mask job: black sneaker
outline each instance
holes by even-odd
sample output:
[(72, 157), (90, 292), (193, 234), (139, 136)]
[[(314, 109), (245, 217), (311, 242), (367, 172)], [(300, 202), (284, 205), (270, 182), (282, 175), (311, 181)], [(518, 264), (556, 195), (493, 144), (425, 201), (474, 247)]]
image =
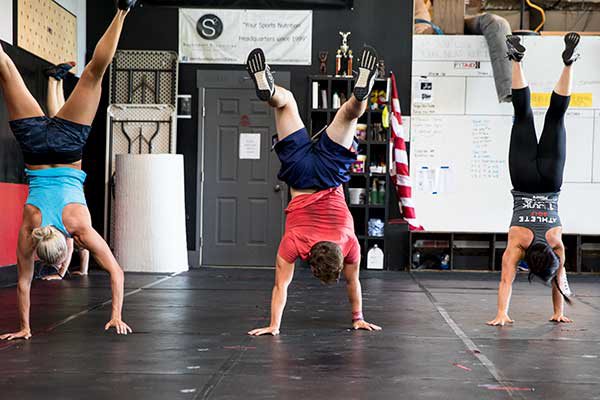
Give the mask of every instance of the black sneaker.
[(368, 98), (371, 92), (378, 74), (378, 56), (376, 51), (373, 47), (365, 45), (363, 49), (361, 59), (360, 57), (359, 71), (354, 88), (354, 95), (356, 99), (362, 102)]
[(248, 56), (246, 64), (246, 68), (250, 76), (255, 83), (257, 96), (261, 101), (269, 101), (275, 93), (275, 86), (274, 79), (271, 73), (269, 65), (266, 63), (266, 59), (263, 50), (259, 48), (252, 51)]
[(117, 3), (117, 7), (121, 10), (129, 11), (130, 10), (136, 6), (138, 0), (117, 0), (116, 3)]
[(44, 70), (44, 72), (47, 77), (51, 77), (57, 80), (62, 80), (72, 68), (74, 68), (76, 64), (75, 62), (68, 62), (54, 66)]
[(580, 35), (574, 32), (571, 32), (564, 36), (565, 48), (562, 54), (563, 61), (566, 66), (572, 65), (580, 56), (576, 51), (581, 38)]
[(506, 43), (508, 51), (507, 55), (510, 60), (517, 62), (521, 62), (524, 56), (526, 49), (521, 43), (521, 37), (514, 35), (507, 35)]

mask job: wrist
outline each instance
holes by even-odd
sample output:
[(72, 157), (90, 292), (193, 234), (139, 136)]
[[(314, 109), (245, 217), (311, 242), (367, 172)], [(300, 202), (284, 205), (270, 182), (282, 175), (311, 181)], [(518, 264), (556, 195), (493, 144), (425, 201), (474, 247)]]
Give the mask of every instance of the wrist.
[(364, 317), (362, 311), (354, 311), (356, 312), (352, 312), (352, 322), (363, 321), (364, 319)]

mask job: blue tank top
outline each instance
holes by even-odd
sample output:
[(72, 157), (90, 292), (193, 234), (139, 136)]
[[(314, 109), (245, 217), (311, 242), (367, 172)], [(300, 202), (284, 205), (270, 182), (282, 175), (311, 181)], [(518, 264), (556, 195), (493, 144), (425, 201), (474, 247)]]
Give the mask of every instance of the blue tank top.
[(86, 178), (86, 174), (81, 170), (65, 167), (36, 170), (25, 169), (29, 182), (29, 192), (26, 204), (29, 204), (39, 209), (42, 215), (42, 227), (48, 226), (52, 226), (60, 230), (70, 238), (70, 235), (63, 223), (62, 216), (63, 210), (66, 205), (75, 203), (78, 204), (87, 205), (85, 198), (83, 187)]

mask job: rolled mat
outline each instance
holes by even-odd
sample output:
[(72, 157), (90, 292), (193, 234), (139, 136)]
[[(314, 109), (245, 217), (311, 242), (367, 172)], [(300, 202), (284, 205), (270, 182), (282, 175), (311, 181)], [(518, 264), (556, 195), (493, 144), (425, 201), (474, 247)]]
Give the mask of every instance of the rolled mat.
[(170, 273), (188, 270), (188, 259), (187, 255), (183, 156), (171, 154), (145, 154), (141, 155), (123, 154), (116, 156), (115, 203), (115, 229), (114, 246), (116, 258), (125, 271), (136, 272)]

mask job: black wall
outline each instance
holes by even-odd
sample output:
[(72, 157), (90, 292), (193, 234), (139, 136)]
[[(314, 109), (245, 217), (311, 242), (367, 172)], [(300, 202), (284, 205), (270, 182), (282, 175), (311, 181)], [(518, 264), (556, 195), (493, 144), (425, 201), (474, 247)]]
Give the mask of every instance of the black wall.
[[(410, 83), (412, 52), (412, 0), (355, 0), (353, 10), (315, 10), (313, 20), (313, 65), (309, 67), (289, 67), (275, 66), (275, 70), (291, 71), (292, 77), (292, 91), (296, 94), (303, 116), (306, 111), (308, 90), (307, 77), (311, 74), (317, 74), (319, 69), (318, 54), (321, 50), (329, 51), (329, 71), (333, 71), (335, 50), (340, 46), (339, 31), (351, 31), (350, 46), (358, 53), (364, 42), (376, 47), (381, 57), (385, 59), (387, 68), (394, 71), (398, 81), (403, 113), (408, 115), (410, 108)], [(196, 190), (198, 126), (197, 113), (197, 95), (195, 75), (198, 69), (213, 69), (227, 70), (242, 69), (242, 66), (230, 65), (225, 66), (181, 64), (179, 78), (179, 94), (193, 94), (194, 114), (192, 120), (179, 120), (178, 125), (178, 152), (184, 155), (186, 175), (186, 214), (188, 222), (188, 248), (195, 249)], [(174, 8), (144, 7), (134, 9), (128, 18), (119, 47), (123, 49), (158, 50), (178, 50), (178, 10)], [(104, 161), (106, 129), (105, 125), (107, 102), (107, 80), (105, 80), (105, 92), (87, 148), (84, 167), (88, 175), (88, 201), (96, 228), (102, 230)], [(93, 0), (87, 0), (87, 38), (88, 58), (115, 13), (109, 2)]]

